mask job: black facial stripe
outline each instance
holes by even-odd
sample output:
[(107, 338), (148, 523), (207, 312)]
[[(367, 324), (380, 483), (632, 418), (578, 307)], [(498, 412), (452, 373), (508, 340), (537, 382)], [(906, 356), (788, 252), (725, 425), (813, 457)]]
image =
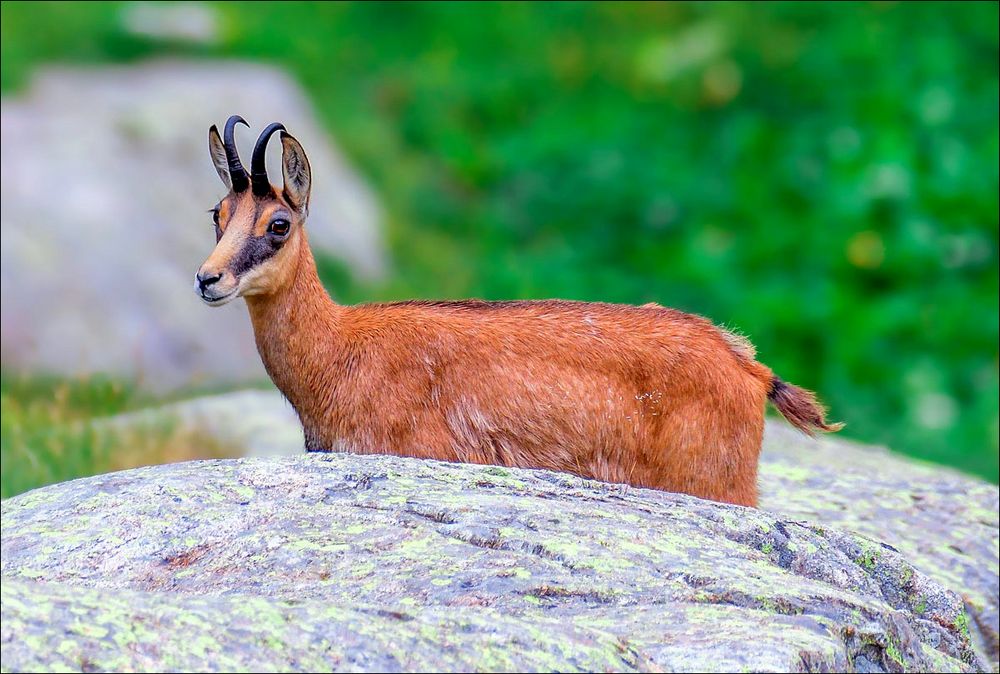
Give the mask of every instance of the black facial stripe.
[(233, 259), (230, 266), (231, 271), (236, 278), (240, 277), (246, 272), (255, 267), (276, 254), (284, 242), (266, 234), (262, 236), (249, 236)]

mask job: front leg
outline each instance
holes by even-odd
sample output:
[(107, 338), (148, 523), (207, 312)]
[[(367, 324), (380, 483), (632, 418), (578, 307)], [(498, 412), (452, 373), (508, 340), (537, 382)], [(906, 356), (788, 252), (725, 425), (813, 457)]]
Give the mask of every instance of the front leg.
[(306, 452), (328, 452), (332, 451), (330, 448), (323, 445), (318, 435), (314, 434), (308, 429), (304, 428), (305, 448)]

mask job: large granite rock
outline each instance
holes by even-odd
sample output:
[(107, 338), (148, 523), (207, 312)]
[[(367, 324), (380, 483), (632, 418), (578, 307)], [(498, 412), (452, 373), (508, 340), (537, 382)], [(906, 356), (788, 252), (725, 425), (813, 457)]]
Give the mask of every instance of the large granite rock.
[[(996, 666), (1000, 653), (998, 599), (1000, 592), (998, 488), (937, 465), (922, 463), (873, 447), (846, 441), (839, 435), (812, 440), (779, 421), (767, 422), (760, 474), (761, 508), (792, 518), (854, 531), (900, 550), (909, 562), (963, 597), (971, 622), (971, 634), (981, 653)], [(303, 453), (302, 431), (293, 410), (277, 391), (257, 390), (203, 397), (117, 418), (114, 424), (130, 426), (144, 421), (154, 425), (165, 415), (200, 434), (215, 438), (227, 446), (242, 448), (247, 456), (291, 456)]]
[[(763, 671), (969, 671), (989, 667), (975, 652), (962, 597), (888, 544), (821, 523), (672, 494), (605, 484), (549, 472), (439, 463), (393, 457), (332, 455), (194, 462), (133, 470), (59, 484), (2, 502), (2, 618), (0, 632), (3, 670), (49, 669), (378, 670), (418, 669)], [(970, 533), (996, 541), (996, 520), (968, 523)]]
[[(201, 305), (192, 289), (194, 273), (215, 245), (208, 211), (225, 192), (207, 156), (207, 128), (234, 113), (242, 114), (254, 128), (236, 132), (246, 164), (258, 132), (270, 121), (281, 120), (306, 146), (315, 175), (309, 229), (313, 246), (343, 261), (357, 276), (371, 278), (382, 272), (383, 256), (378, 210), (370, 191), (349, 168), (319, 124), (303, 91), (285, 74), (269, 67), (239, 63), (154, 62), (136, 65), (87, 69), (53, 68), (39, 72), (26, 92), (0, 102), (0, 339), (4, 367), (52, 371), (71, 375), (98, 371), (126, 376), (154, 389), (266, 379), (242, 301), (214, 310)], [(280, 182), (279, 143), (273, 143), (269, 159), (271, 179)]]

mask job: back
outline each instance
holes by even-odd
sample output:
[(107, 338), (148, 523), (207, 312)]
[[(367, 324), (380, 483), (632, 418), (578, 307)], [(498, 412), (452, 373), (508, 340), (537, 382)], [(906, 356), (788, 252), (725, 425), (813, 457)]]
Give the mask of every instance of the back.
[(436, 343), (440, 347), (481, 351), (490, 356), (510, 355), (552, 358), (567, 364), (576, 362), (591, 369), (604, 362), (623, 364), (638, 359), (640, 364), (653, 358), (661, 365), (666, 361), (683, 366), (683, 360), (705, 356), (729, 358), (736, 355), (733, 346), (736, 337), (721, 330), (705, 318), (652, 304), (639, 306), (557, 300), (487, 302), (482, 300), (436, 301), (416, 300), (401, 302), (346, 307), (345, 324), (352, 339), (360, 343), (382, 339), (399, 340), (403, 343), (420, 338), (412, 347), (421, 349)]

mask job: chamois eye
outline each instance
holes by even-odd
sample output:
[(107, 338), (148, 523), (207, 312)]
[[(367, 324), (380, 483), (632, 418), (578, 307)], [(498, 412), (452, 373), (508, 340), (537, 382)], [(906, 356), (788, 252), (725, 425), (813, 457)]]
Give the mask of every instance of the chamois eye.
[(289, 232), (290, 224), (288, 220), (282, 219), (275, 219), (270, 224), (268, 228), (268, 232), (279, 236), (284, 236)]
[(214, 225), (218, 227), (220, 223), (219, 222), (219, 209), (217, 208), (211, 210)]

